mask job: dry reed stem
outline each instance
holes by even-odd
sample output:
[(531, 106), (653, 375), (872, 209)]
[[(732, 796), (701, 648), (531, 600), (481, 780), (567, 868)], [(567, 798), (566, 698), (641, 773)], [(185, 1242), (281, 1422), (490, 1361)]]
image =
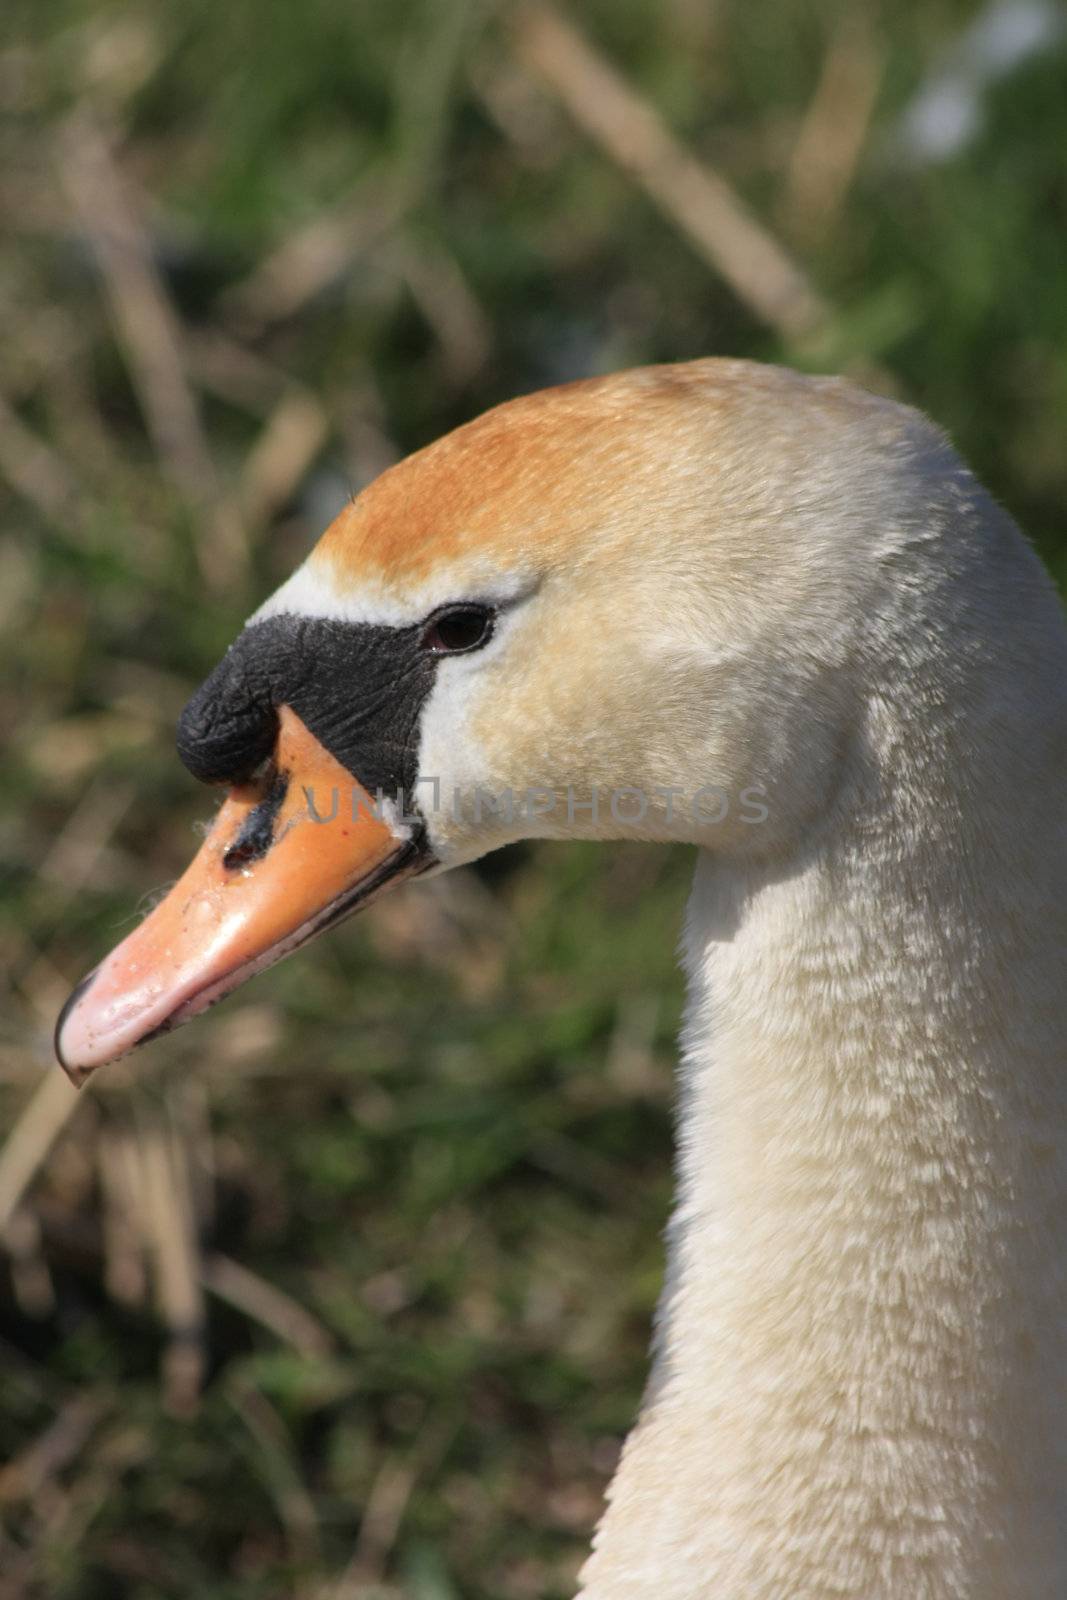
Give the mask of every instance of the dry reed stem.
[(161, 1118), (154, 1114), (146, 1116), (138, 1140), (143, 1223), (155, 1267), (157, 1305), (169, 1336), (162, 1369), (164, 1404), (177, 1415), (189, 1414), (196, 1407), (205, 1366), (204, 1335), (205, 1318), (195, 1221), (192, 1212), (187, 1153), (182, 1138)]
[(867, 23), (859, 12), (847, 12), (841, 19), (827, 49), (820, 77), (801, 126), (792, 152), (781, 209), (783, 219), (796, 238), (810, 243), (831, 229), (841, 211), (858, 166), (870, 126), (885, 63), (875, 44)]
[(0, 1503), (36, 1499), (47, 1480), (53, 1478), (74, 1460), (107, 1410), (106, 1404), (97, 1396), (90, 1393), (75, 1395), (64, 1404), (50, 1423), (26, 1448), (0, 1469)]
[(443, 1456), (453, 1432), (453, 1423), (447, 1414), (441, 1413), (424, 1425), (407, 1457), (387, 1456), (376, 1474), (364, 1506), (359, 1533), (353, 1555), (340, 1577), (317, 1591), (315, 1600), (362, 1600), (383, 1590), (382, 1576), (397, 1539), (410, 1498), (420, 1478), (431, 1472)]
[(283, 1420), (268, 1399), (244, 1378), (232, 1378), (228, 1386), (228, 1392), (233, 1408), (257, 1446), (256, 1465), (272, 1497), (289, 1544), (291, 1558), (296, 1565), (312, 1564), (321, 1559), (318, 1519), (313, 1502), (291, 1460), (291, 1441)]
[(14, 1213), (52, 1146), (78, 1104), (78, 1094), (57, 1065), (49, 1069), (16, 1120), (0, 1152), (0, 1232), (6, 1229)]
[[(134, 796), (134, 784), (125, 781), (112, 783), (99, 776), (85, 793), (40, 864), (37, 876), (59, 890), (49, 906), (54, 929), (64, 910), (85, 885), (110, 844), (113, 834)], [(52, 1025), (71, 985), (50, 959), (47, 937), (43, 944), (32, 945), (27, 938), (23, 942), (30, 958), (18, 985), (42, 1020)]]
[(27, 1207), (20, 1207), (14, 1212), (2, 1234), (3, 1245), (8, 1255), (13, 1296), (23, 1315), (33, 1319), (41, 1319), (52, 1314), (57, 1306), (51, 1273), (44, 1253), (40, 1221), (36, 1213)]
[(816, 334), (829, 320), (831, 310), (779, 244), (719, 175), (695, 158), (668, 130), (658, 112), (644, 100), (558, 10), (541, 0), (518, 7), (515, 24), (515, 48), (520, 62), (547, 83), (573, 119), (621, 169), (638, 183), (657, 207), (688, 237), (706, 261), (754, 313), (790, 342)]
[(293, 1298), (238, 1262), (218, 1252), (204, 1260), (201, 1269), (202, 1282), (209, 1291), (309, 1358), (325, 1357), (335, 1348), (333, 1338), (317, 1319)]
[(32, 505), (51, 523), (66, 522), (77, 516), (79, 497), (78, 487), (64, 460), (23, 422), (4, 397), (0, 394), (0, 474), (20, 497)]
[(135, 796), (135, 786), (130, 780), (112, 780), (100, 774), (89, 786), (57, 835), (37, 868), (37, 877), (58, 889), (58, 900), (54, 894), (49, 907), (56, 917), (84, 888)]
[(97, 1163), (101, 1188), (105, 1286), (109, 1295), (116, 1303), (127, 1306), (143, 1305), (147, 1292), (147, 1275), (144, 1250), (144, 1230), (138, 1219), (140, 1196), (140, 1159), (136, 1136), (131, 1128), (106, 1123), (100, 1130), (97, 1147)]
[(401, 215), (402, 203), (398, 198), (372, 194), (362, 195), (318, 216), (294, 232), (260, 262), (248, 276), (219, 295), (218, 309), (241, 324), (257, 328), (290, 318), (349, 269), (354, 259), (392, 230)]
[(197, 529), (196, 554), (203, 577), (213, 592), (223, 590), (239, 577), (246, 557), (244, 536), (232, 513), (221, 501), (214, 466), (203, 433), (195, 399), (185, 372), (180, 322), (154, 261), (151, 241), (130, 188), (117, 167), (109, 141), (93, 114), (84, 106), (72, 114), (56, 136), (60, 172), (69, 201), (95, 257), (103, 281), (115, 329), (161, 465), (190, 512)]
[(361, 1586), (380, 1579), (399, 1532), (402, 1520), (418, 1477), (416, 1461), (387, 1457), (376, 1474), (364, 1507), (355, 1553), (336, 1595), (336, 1600), (355, 1600)]
[(295, 380), (269, 360), (216, 327), (189, 331), (185, 347), (189, 369), (200, 386), (254, 416), (265, 416), (295, 384)]
[(438, 244), (423, 238), (415, 239), (404, 237), (388, 253), (387, 259), (394, 263), (438, 341), (448, 381), (457, 388), (471, 381), (488, 364), (493, 348), (492, 324), (470, 287), (455, 258)]
[(325, 409), (309, 390), (294, 384), (278, 400), (244, 463), (238, 496), (246, 526), (255, 528), (266, 523), (291, 500), (330, 436), (331, 425)]

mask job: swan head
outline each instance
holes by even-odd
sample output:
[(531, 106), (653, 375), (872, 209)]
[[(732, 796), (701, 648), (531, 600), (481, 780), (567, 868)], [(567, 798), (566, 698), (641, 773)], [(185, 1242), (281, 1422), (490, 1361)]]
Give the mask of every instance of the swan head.
[(199, 854), (173, 891), (73, 994), (57, 1027), (57, 1054), (75, 1080), (198, 1011), (402, 878), (467, 862), (519, 837), (679, 839), (731, 856), (784, 852), (825, 805), (854, 715), (858, 630), (884, 575), (887, 529), (922, 523), (930, 478), (955, 459), (916, 414), (845, 385), (738, 362), (709, 361), (627, 373), (538, 393), (499, 407), (387, 471), (340, 514), (302, 567), (257, 611), (181, 717), (178, 751), (195, 776), (229, 789)]

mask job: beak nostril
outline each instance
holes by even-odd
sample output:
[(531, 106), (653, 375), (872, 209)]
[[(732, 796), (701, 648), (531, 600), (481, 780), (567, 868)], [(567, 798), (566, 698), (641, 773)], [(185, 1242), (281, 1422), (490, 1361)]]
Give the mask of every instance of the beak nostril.
[(278, 773), (274, 778), (265, 796), (246, 817), (235, 839), (222, 856), (222, 866), (230, 871), (238, 870), (265, 856), (274, 841), (274, 827), (289, 787), (288, 773)]

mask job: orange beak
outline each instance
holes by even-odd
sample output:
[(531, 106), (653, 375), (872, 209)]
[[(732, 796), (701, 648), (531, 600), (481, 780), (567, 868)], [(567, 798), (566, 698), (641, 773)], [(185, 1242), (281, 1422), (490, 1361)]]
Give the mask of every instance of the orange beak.
[(80, 1084), (98, 1066), (119, 1057), (147, 1039), (191, 1019), (243, 982), (362, 906), (386, 885), (425, 869), (433, 860), (413, 836), (374, 812), (374, 802), (288, 706), (281, 708), (273, 763), (266, 781), (232, 788), (202, 846), (183, 876), (151, 913), (73, 992), (58, 1020), (55, 1043), (57, 1056), (73, 1082)]

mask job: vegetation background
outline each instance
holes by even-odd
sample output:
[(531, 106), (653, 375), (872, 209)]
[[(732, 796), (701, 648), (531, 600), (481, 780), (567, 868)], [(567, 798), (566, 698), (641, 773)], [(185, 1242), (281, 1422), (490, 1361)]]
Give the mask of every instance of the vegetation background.
[(930, 410), (1067, 579), (1067, 27), (1052, 0), (774, 0), (572, 0), (569, 12), (475, 0), (182, 0), (7, 0), (0, 29), (0, 531), (0, 883), (0, 1245), (0, 1595), (5, 1600), (374, 1600), (528, 1600), (568, 1596), (641, 1386), (670, 1189), (672, 1064), (681, 997), (674, 956), (690, 860), (664, 849), (528, 848), (398, 895), (76, 1096), (49, 1065), (51, 1022), (67, 990), (186, 863), (206, 805), (171, 750), (175, 715), (249, 612), (292, 567), (347, 496), (399, 455), (516, 391), (626, 365), (723, 352), (847, 372)]

